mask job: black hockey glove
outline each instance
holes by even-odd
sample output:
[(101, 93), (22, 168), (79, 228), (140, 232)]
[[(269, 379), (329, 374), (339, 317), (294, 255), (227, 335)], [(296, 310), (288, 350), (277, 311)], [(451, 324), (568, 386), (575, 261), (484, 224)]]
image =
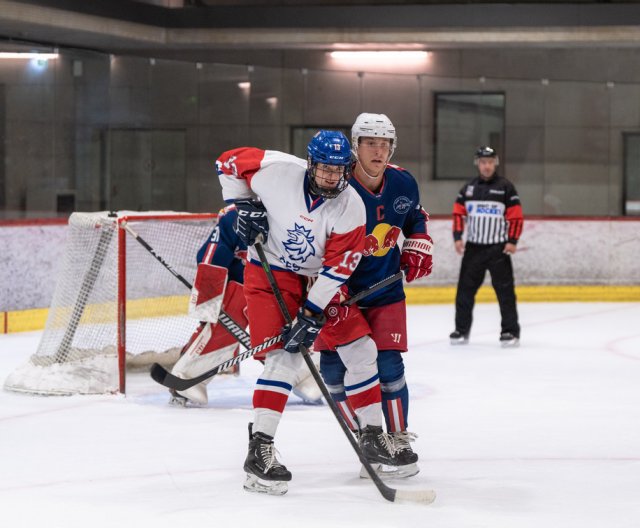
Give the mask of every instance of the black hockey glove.
[(262, 203), (256, 200), (240, 200), (235, 202), (238, 216), (234, 226), (234, 230), (243, 242), (248, 246), (253, 245), (258, 235), (262, 234), (263, 238), (263, 242), (266, 242), (268, 236), (269, 228), (266, 209)]
[(325, 323), (326, 319), (322, 313), (309, 316), (304, 314), (304, 310), (302, 307), (298, 312), (296, 319), (290, 324), (285, 325), (282, 332), (284, 345), (284, 349), (288, 352), (293, 353), (299, 352), (299, 346), (302, 345), (308, 348), (312, 345), (321, 329)]

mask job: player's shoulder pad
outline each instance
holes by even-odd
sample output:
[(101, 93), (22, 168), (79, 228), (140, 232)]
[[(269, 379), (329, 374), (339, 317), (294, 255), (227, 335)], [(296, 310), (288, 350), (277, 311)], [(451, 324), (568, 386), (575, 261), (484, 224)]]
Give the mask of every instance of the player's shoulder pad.
[(415, 180), (414, 176), (406, 169), (397, 165), (392, 164), (388, 164), (385, 170), (386, 175), (395, 178), (406, 180)]
[(390, 183), (392, 182), (392, 185), (399, 185), (400, 188), (409, 189), (417, 188), (417, 182), (415, 178), (408, 170), (396, 165), (388, 164), (385, 171), (385, 175)]
[[(366, 207), (359, 193), (350, 185), (335, 198), (329, 201), (335, 204), (341, 211), (345, 212), (351, 208), (355, 208), (359, 211), (359, 215), (366, 220)], [(345, 216), (350, 216), (354, 213), (350, 213)]]

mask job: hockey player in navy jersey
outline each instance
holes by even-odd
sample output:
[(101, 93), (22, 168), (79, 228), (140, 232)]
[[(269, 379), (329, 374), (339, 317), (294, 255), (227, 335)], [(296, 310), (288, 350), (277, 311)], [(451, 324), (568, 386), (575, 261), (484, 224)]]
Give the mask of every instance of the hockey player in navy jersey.
[[(409, 172), (388, 163), (398, 143), (394, 126), (386, 115), (365, 113), (358, 116), (352, 128), (352, 147), (355, 158), (354, 176), (349, 182), (365, 203), (367, 217), (365, 246), (362, 260), (348, 282), (349, 292), (352, 296), (402, 269), (408, 282), (428, 276), (432, 268), (432, 241), (427, 229), (428, 215), (421, 206), (417, 182)], [(396, 462), (393, 466), (378, 464), (378, 472), (383, 476), (411, 476), (419, 471), (417, 464), (418, 456), (409, 445), (416, 435), (407, 431), (409, 406), (409, 394), (404, 374), (403, 352), (407, 351), (405, 294), (402, 282), (397, 282), (363, 299), (357, 305), (370, 325), (370, 334), (378, 350), (377, 363), (382, 392), (382, 407), (388, 433), (393, 446)], [(321, 372), (326, 383), (352, 429), (357, 430), (357, 422), (351, 415), (350, 408), (358, 402), (360, 388), (345, 378), (345, 367), (338, 351), (348, 342), (344, 338), (344, 323), (340, 321), (322, 331), (314, 349), (322, 351)], [(404, 240), (401, 247), (399, 238), (402, 234)]]
[[(307, 161), (279, 152), (249, 148), (241, 148), (222, 153), (217, 162), (224, 200), (234, 200), (239, 212), (236, 231), (249, 247), (248, 263), (245, 272), (245, 286), (252, 345), (257, 345), (281, 333), (285, 322), (253, 245), (259, 236), (263, 239), (262, 245), (293, 321), (283, 332), (283, 341), (268, 349), (264, 361), (264, 370), (257, 381), (253, 399), (254, 419), (249, 428), (249, 451), (243, 467), (247, 475), (244, 487), (248, 491), (276, 494), (286, 493), (291, 474), (276, 458), (274, 438), (294, 380), (304, 363), (298, 349), (302, 345), (310, 348), (325, 322), (323, 311), (360, 262), (364, 246), (366, 214), (363, 202), (356, 190), (348, 185), (351, 167), (351, 150), (347, 138), (340, 132), (319, 131), (309, 143)], [(355, 382), (365, 385), (356, 413), (362, 428), (360, 444), (366, 456), (373, 461), (381, 458), (395, 463), (394, 455), (378, 433), (381, 424), (380, 389), (377, 374), (375, 346), (357, 347), (358, 343), (367, 340), (368, 326), (359, 311), (353, 310), (345, 329), (346, 342), (352, 344), (352, 357), (347, 370)]]

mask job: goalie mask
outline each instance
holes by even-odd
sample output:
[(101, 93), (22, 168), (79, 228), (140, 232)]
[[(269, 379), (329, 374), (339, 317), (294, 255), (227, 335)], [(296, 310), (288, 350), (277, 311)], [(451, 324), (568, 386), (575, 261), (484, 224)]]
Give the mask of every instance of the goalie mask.
[(356, 119), (352, 127), (351, 135), (354, 155), (357, 160), (357, 152), (360, 138), (366, 137), (369, 138), (384, 138), (390, 140), (390, 150), (387, 162), (391, 159), (397, 145), (397, 140), (395, 128), (389, 118), (384, 114), (361, 113)]
[(347, 137), (341, 132), (320, 130), (311, 140), (307, 148), (308, 174), (310, 191), (314, 194), (328, 199), (335, 198), (347, 187), (351, 172), (351, 150)]

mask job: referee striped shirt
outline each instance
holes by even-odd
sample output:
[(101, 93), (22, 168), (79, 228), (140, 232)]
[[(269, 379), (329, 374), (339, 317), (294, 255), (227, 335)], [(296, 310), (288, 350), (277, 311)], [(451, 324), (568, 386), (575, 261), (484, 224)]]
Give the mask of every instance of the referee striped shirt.
[(524, 220), (520, 200), (514, 185), (507, 179), (496, 174), (487, 182), (479, 176), (464, 185), (457, 196), (453, 209), (453, 232), (454, 240), (461, 240), (464, 231), (466, 218), (467, 239), (468, 243), (484, 245), (497, 244), (508, 242), (516, 245), (521, 234)]

